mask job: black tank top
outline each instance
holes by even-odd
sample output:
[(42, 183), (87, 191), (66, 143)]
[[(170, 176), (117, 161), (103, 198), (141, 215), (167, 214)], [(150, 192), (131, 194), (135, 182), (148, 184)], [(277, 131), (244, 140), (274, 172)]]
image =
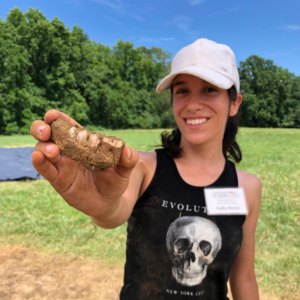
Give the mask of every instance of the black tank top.
[[(137, 202), (128, 221), (126, 259), (124, 279), (124, 284), (120, 296), (120, 300), (163, 300), (167, 299), (214, 300), (227, 300), (227, 283), (231, 267), (239, 252), (242, 240), (242, 226), (245, 220), (245, 216), (207, 216), (204, 195), (204, 187), (189, 186), (181, 177), (174, 161), (163, 149), (158, 149), (157, 154), (157, 165), (153, 179), (144, 193)], [(238, 187), (237, 173), (234, 164), (226, 159), (225, 167), (220, 177), (209, 187)]]

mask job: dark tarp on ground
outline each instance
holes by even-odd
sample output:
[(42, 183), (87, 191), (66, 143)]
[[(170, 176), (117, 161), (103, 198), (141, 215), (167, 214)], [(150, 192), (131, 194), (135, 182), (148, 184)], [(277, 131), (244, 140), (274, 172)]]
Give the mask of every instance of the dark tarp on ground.
[(31, 160), (32, 162), (31, 154), (34, 150), (34, 147), (12, 148), (4, 148), (0, 147), (0, 181), (7, 181), (27, 179), (39, 179), (44, 178), (40, 174), (39, 175), (32, 165)]

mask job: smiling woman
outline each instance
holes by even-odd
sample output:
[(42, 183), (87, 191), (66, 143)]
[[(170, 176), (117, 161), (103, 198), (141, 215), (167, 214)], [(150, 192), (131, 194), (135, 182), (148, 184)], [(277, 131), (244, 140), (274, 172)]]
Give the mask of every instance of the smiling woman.
[[(255, 232), (260, 208), (261, 184), (258, 178), (246, 172), (238, 170), (229, 158), (238, 163), (241, 159), (241, 152), (235, 140), (237, 129), (237, 116), (242, 97), (239, 93), (239, 77), (234, 55), (229, 47), (204, 39), (199, 39), (178, 52), (172, 61), (171, 73), (160, 82), (157, 88), (157, 93), (170, 89), (175, 119), (178, 127), (171, 135), (162, 134), (163, 147), (153, 152), (139, 152), (125, 145), (122, 151), (119, 163), (113, 167), (100, 172), (89, 170), (61, 154), (58, 147), (49, 142), (51, 131), (49, 124), (58, 117), (76, 125), (75, 120), (60, 112), (51, 109), (45, 116), (45, 121), (35, 121), (31, 128), (32, 135), (39, 141), (32, 156), (32, 162), (39, 173), (44, 176), (67, 203), (91, 217), (94, 223), (103, 228), (115, 228), (128, 221), (124, 283), (119, 299), (133, 300), (146, 299), (164, 300), (168, 299), (177, 300), (195, 299), (208, 300), (228, 300), (227, 282), (229, 277), (234, 300), (258, 300), (258, 292), (254, 270)], [(212, 208), (215, 214), (209, 214)]]
[[(237, 164), (243, 157), (235, 139), (238, 129), (238, 110), (243, 98), (239, 93), (239, 78), (234, 55), (230, 48), (205, 39), (200, 39), (179, 51), (172, 61), (171, 73), (162, 80), (157, 88), (157, 92), (170, 90), (175, 119), (178, 127), (171, 134), (162, 132), (162, 149), (156, 150), (155, 156), (146, 163), (150, 176), (146, 173), (139, 198), (128, 221), (127, 262), (125, 272), (124, 287), (121, 294), (121, 299), (138, 299), (140, 294), (146, 299), (207, 299), (223, 300), (227, 299), (227, 281), (230, 273), (230, 281), (234, 298), (239, 300), (258, 299), (258, 291), (254, 273), (254, 238), (261, 197), (261, 185), (259, 179), (252, 175), (238, 170), (227, 158), (232, 158)], [(205, 198), (204, 193), (206, 188), (218, 190), (229, 186), (232, 190), (240, 188), (244, 189), (248, 203), (249, 214), (238, 212), (241, 207), (242, 199), (234, 203), (224, 199), (218, 205), (224, 209), (236, 208), (235, 211), (220, 212), (216, 215), (208, 215), (207, 209), (212, 199)], [(166, 239), (167, 251), (161, 246)], [(141, 267), (141, 271), (136, 270), (137, 265)]]
[[(228, 158), (232, 158), (238, 164), (242, 159), (242, 154), (239, 146), (236, 140), (236, 136), (238, 131), (239, 119), (239, 113), (237, 112), (234, 116), (228, 115), (224, 134), (223, 141), (223, 154)], [(181, 133), (178, 127), (170, 133), (166, 131), (161, 133), (162, 145), (168, 154), (169, 155), (175, 158), (179, 157), (182, 153), (182, 148), (180, 147)], [(227, 90), (230, 101), (236, 102), (238, 97), (236, 89), (233, 85), (231, 88)], [(194, 125), (203, 123), (207, 121), (207, 118), (203, 118), (198, 120), (187, 120), (187, 123)], [(173, 83), (170, 88), (171, 96), (171, 102), (173, 105)], [(239, 101), (241, 101), (241, 95), (239, 95)], [(212, 90), (209, 91), (212, 92)]]

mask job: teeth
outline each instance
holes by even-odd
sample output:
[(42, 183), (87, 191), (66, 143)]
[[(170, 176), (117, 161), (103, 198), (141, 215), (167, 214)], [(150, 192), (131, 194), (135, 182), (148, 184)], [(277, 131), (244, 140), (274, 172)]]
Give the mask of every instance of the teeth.
[(205, 118), (201, 118), (203, 119), (187, 119), (187, 124), (194, 125), (202, 124), (203, 123), (207, 121), (209, 119)]

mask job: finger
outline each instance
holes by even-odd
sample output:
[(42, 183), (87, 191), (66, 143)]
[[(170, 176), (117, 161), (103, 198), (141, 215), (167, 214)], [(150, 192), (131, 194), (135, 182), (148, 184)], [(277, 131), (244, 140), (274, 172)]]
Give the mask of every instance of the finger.
[(52, 109), (47, 112), (44, 117), (44, 120), (46, 124), (50, 124), (51, 123), (58, 118), (60, 118), (67, 122), (71, 123), (72, 124), (80, 126), (82, 129), (82, 126), (77, 122), (73, 119), (64, 113), (61, 112), (57, 110)]
[(120, 160), (118, 164), (115, 167), (118, 174), (123, 177), (129, 177), (132, 170), (135, 166), (137, 163), (139, 159), (139, 155), (137, 151), (136, 150), (125, 145), (123, 148)]
[(52, 109), (54, 110), (49, 110), (44, 117), (45, 121), (46, 122), (39, 120), (33, 122), (30, 129), (31, 135), (36, 139), (40, 141), (47, 141), (50, 139), (51, 135), (51, 128), (49, 124), (58, 118), (60, 118), (72, 124), (76, 124), (82, 128), (82, 126), (74, 120), (67, 115), (57, 110)]
[(31, 134), (36, 140), (41, 141), (47, 141), (50, 139), (51, 135), (51, 127), (43, 121), (39, 120), (32, 122), (32, 124), (30, 130)]
[(78, 163), (72, 160), (61, 155), (60, 161), (56, 164), (52, 164), (44, 154), (40, 151), (34, 151), (32, 154), (32, 163), (38, 173), (42, 175), (45, 179), (49, 181), (56, 191), (60, 194), (67, 190), (71, 185), (73, 181), (76, 176), (78, 168)]
[(60, 150), (58, 146), (52, 143), (48, 142), (38, 142), (35, 147), (35, 151), (39, 151), (43, 153), (43, 154), (51, 164), (55, 164), (59, 162), (61, 158)]
[(55, 180), (58, 174), (58, 172), (56, 168), (51, 164), (43, 154), (43, 153), (39, 151), (36, 151), (32, 152), (32, 164), (38, 173), (51, 183), (52, 182)]

